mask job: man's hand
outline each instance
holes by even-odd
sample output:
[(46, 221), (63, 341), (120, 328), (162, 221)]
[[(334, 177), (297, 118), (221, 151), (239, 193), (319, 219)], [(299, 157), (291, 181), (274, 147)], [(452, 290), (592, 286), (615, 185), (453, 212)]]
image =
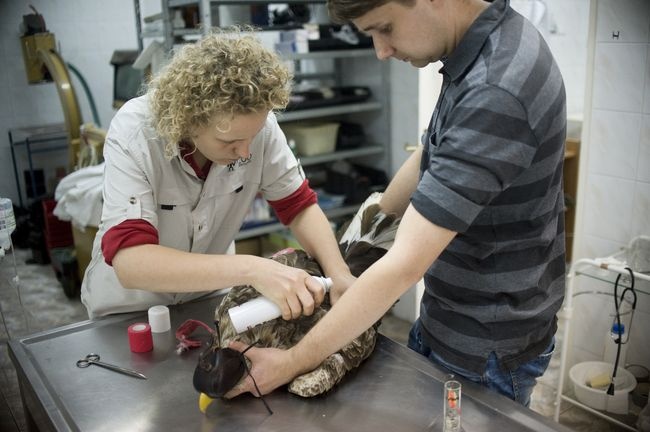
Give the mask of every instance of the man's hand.
[[(296, 363), (292, 358), (290, 351), (274, 348), (260, 348), (252, 347), (245, 354), (251, 362), (250, 374), (248, 374), (231, 390), (224, 396), (229, 399), (244, 393), (249, 392), (258, 398), (260, 395), (255, 387), (252, 377), (254, 377), (258, 388), (262, 395), (266, 395), (281, 386), (288, 383), (302, 372), (296, 368)], [(249, 346), (238, 341), (232, 341), (229, 345), (229, 347), (241, 352), (245, 350)]]

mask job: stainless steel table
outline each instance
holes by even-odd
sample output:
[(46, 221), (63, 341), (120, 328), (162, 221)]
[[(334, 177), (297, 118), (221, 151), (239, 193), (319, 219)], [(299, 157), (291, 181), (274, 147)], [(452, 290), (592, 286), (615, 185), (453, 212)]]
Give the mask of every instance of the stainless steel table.
[[(385, 337), (380, 336), (374, 354), (356, 370), (351, 373), (333, 390), (324, 396), (308, 399), (298, 397), (281, 388), (269, 395), (267, 401), (275, 413), (269, 416), (261, 401), (247, 394), (228, 401), (216, 400), (203, 415), (198, 408), (198, 395), (192, 385), (192, 376), (200, 349), (176, 355), (174, 332), (154, 334), (154, 351), (142, 354), (131, 353), (128, 346), (127, 328), (131, 323), (146, 321), (146, 313), (113, 316), (105, 319), (82, 322), (9, 342), (10, 356), (17, 370), (23, 402), (30, 427), (35, 430), (130, 431), (173, 431), (177, 430), (224, 431), (409, 431), (442, 431), (442, 383), (447, 375), (422, 357)], [(465, 431), (567, 431), (569, 430), (510, 400), (463, 380), (462, 425)], [(218, 298), (171, 307), (172, 331), (188, 318), (199, 319), (210, 324)], [(75, 362), (91, 352), (98, 353), (103, 361), (138, 370), (147, 376), (148, 380), (140, 380), (97, 367), (78, 369)], [(208, 335), (197, 330), (197, 335), (208, 341)]]

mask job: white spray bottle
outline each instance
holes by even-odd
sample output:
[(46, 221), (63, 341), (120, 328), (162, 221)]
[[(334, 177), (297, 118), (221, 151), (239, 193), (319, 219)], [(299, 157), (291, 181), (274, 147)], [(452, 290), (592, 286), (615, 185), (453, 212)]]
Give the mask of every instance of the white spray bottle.
[[(245, 303), (231, 308), (228, 312), (232, 323), (237, 333), (241, 333), (249, 328), (281, 316), (281, 310), (277, 305), (266, 297), (260, 296)], [(311, 276), (322, 284), (325, 293), (329, 292), (332, 285), (331, 278)]]

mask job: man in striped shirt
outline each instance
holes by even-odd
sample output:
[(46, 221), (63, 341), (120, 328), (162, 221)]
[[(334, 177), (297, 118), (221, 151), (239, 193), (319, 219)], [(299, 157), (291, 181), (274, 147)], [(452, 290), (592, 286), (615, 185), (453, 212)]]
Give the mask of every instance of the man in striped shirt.
[(451, 371), (527, 405), (537, 378), (544, 373), (553, 350), (557, 314), (563, 300), (565, 260), (563, 213), (562, 171), (566, 122), (564, 86), (560, 72), (544, 40), (531, 23), (510, 8), (507, 0), (488, 2), (481, 0), (329, 0), (330, 13), (335, 19), (350, 21), (373, 38), (378, 59), (395, 58), (420, 67), (442, 59), (443, 88), (422, 146), (399, 171), (381, 200), (384, 210), (404, 214), (393, 248), (353, 284), (327, 315), (298, 345), (284, 353), (249, 350), (255, 378), (263, 393), (270, 391), (296, 373), (312, 369), (319, 361), (370, 326), (412, 285), (424, 276), (425, 288), (420, 314), (410, 334), (409, 346)]

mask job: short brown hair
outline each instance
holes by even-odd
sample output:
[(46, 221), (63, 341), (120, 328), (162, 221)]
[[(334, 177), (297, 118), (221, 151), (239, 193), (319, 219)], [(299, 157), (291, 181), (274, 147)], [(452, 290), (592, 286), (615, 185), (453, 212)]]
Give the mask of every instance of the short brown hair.
[(344, 23), (360, 17), (374, 9), (392, 1), (403, 4), (412, 5), (416, 0), (332, 0), (328, 0), (327, 4), (330, 17), (334, 22)]

